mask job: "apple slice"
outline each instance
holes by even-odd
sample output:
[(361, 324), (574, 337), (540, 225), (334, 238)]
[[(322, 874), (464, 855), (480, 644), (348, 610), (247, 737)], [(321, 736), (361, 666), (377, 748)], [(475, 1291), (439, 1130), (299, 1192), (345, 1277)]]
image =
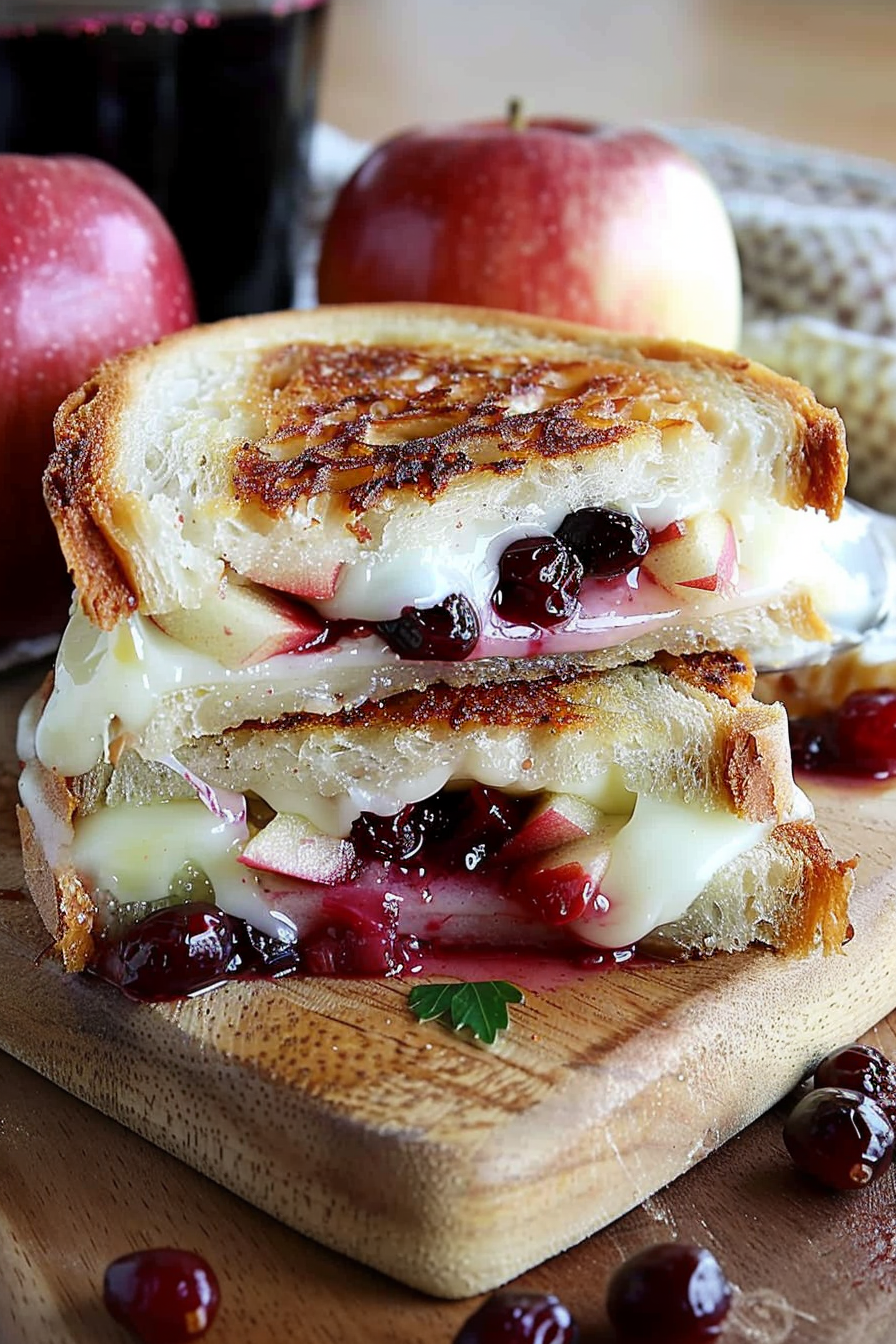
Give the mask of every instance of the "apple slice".
[(248, 563), (236, 560), (233, 566), (241, 575), (274, 590), (312, 601), (329, 599), (335, 596), (339, 576), (343, 564), (329, 561), (317, 563), (307, 556), (291, 556), (286, 564), (282, 559), (262, 555), (251, 559)]
[(641, 567), (662, 586), (672, 593), (682, 589), (701, 590), (729, 596), (737, 580), (737, 545), (733, 527), (729, 519), (721, 512), (702, 512), (682, 522), (678, 521), (653, 538), (650, 549)]
[(198, 608), (164, 613), (154, 617), (156, 624), (167, 634), (186, 646), (208, 655), (229, 669), (257, 664), (279, 654), (298, 652), (318, 643), (326, 628), (324, 621), (311, 609), (251, 586), (227, 582)]
[(348, 880), (353, 876), (356, 866), (356, 853), (350, 840), (330, 836), (320, 831), (304, 818), (295, 814), (279, 813), (247, 843), (238, 860), (248, 867), (314, 883), (331, 886)]
[(589, 835), (598, 828), (601, 815), (597, 808), (575, 795), (548, 792), (542, 795), (520, 829), (501, 850), (500, 859), (513, 865), (524, 858), (558, 848)]
[(609, 864), (612, 840), (629, 818), (616, 817), (603, 820), (592, 834), (544, 854), (531, 856), (515, 866), (509, 877), (508, 894), (531, 907), (547, 925), (556, 926), (584, 919), (601, 910), (600, 884)]

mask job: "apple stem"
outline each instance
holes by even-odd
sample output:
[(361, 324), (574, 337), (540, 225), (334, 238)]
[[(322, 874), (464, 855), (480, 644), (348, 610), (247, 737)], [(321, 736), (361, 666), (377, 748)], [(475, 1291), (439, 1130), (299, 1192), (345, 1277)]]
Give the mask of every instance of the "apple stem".
[(508, 128), (514, 131), (521, 131), (525, 129), (526, 121), (522, 99), (515, 97), (511, 97), (507, 103), (506, 116)]

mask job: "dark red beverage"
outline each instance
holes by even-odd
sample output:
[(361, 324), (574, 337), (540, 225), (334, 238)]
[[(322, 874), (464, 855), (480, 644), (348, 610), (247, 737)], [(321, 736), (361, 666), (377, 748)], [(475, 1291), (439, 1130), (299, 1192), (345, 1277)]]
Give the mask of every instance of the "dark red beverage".
[(205, 320), (290, 306), (292, 299), (303, 190), (326, 8), (322, 0), (290, 0), (265, 8), (252, 8), (252, 0), (182, 11), (109, 13), (101, 0), (95, 17), (69, 18), (61, 7), (49, 23), (42, 8), (37, 23), (26, 23), (24, 11), (16, 11), (16, 23), (0, 25), (0, 152), (39, 154), (80, 153), (106, 160), (132, 178), (158, 204), (179, 239), (194, 283), (200, 317)]

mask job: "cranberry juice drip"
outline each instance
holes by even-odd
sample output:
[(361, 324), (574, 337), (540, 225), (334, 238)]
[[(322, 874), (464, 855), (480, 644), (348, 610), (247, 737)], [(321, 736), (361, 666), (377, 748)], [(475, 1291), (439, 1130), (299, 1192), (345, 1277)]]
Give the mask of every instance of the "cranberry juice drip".
[(274, 14), (130, 15), (50, 29), (0, 30), (0, 152), (91, 155), (114, 165), (139, 185), (164, 213), (185, 253), (202, 321), (290, 306), (293, 294), (302, 174), (313, 111), (325, 9), (320, 5)]

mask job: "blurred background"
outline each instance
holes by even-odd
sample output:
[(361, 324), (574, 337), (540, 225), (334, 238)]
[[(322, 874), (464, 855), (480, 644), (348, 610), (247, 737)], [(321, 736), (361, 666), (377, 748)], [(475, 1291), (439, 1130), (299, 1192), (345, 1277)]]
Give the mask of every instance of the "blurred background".
[(660, 121), (725, 123), (788, 139), (896, 160), (896, 5), (889, 0), (595, 0), (333, 0), (320, 106), (321, 117), (356, 136), (372, 139), (421, 120), (466, 119), (500, 114), (509, 95), (522, 96), (533, 113), (559, 113), (624, 122)]

